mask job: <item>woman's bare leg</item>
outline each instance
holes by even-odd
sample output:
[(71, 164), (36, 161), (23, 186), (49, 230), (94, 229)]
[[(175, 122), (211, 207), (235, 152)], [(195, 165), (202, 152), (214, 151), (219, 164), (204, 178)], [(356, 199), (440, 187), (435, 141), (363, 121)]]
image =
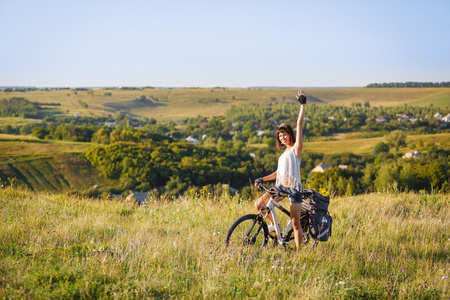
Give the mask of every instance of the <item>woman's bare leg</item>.
[(295, 204), (291, 203), (290, 206), (291, 219), (293, 227), (295, 242), (297, 250), (300, 249), (301, 246), (303, 242), (303, 231), (301, 227), (300, 221), (301, 209), (301, 203), (297, 203)]
[[(266, 206), (269, 201), (270, 197), (270, 194), (268, 193), (264, 193), (262, 196), (255, 201), (255, 207), (258, 213), (261, 207), (262, 206)], [(268, 220), (273, 224), (274, 222), (271, 214), (270, 213), (267, 217)], [(278, 202), (282, 200), (282, 198), (276, 197), (274, 201)], [(262, 213), (265, 214), (266, 210), (263, 210)]]

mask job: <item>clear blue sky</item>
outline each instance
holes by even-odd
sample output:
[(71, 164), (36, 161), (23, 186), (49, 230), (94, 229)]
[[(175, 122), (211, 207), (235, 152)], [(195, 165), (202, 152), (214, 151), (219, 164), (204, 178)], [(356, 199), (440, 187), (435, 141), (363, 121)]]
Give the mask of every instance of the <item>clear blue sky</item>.
[(436, 81), (450, 81), (450, 0), (445, 0), (382, 0), (376, 1), (340, 0), (305, 1), (301, 0), (230, 0), (224, 1), (204, 0), (131, 0), (127, 1), (103, 0), (0, 0), (0, 85), (82, 87), (113, 86), (202, 87), (224, 86), (229, 87), (269, 86), (312, 87), (364, 86), (376, 82)]

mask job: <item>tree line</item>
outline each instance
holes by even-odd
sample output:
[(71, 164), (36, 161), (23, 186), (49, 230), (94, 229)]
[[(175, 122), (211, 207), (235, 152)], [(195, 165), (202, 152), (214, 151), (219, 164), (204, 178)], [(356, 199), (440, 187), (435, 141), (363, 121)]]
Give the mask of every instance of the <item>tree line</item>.
[(389, 83), (372, 83), (367, 85), (366, 87), (369, 88), (402, 88), (409, 87), (413, 88), (434, 87), (450, 87), (450, 82), (391, 82)]
[[(172, 195), (180, 195), (204, 189), (220, 190), (223, 183), (237, 189), (245, 196), (249, 196), (253, 180), (276, 170), (277, 160), (281, 152), (268, 148), (255, 157), (250, 156), (248, 150), (231, 143), (219, 144), (216, 148), (211, 148), (166, 140), (157, 142), (149, 139), (144, 142), (115, 142), (108, 145), (99, 145), (91, 146), (85, 156), (101, 174), (107, 178), (120, 179), (120, 191), (155, 191)], [(391, 146), (381, 141), (372, 154), (359, 155), (348, 153), (326, 155), (313, 152), (303, 152), (302, 157), (301, 170), (304, 188), (324, 189), (334, 195), (353, 195), (367, 192), (384, 191), (427, 191), (450, 192), (450, 174), (449, 163), (450, 151), (434, 146), (427, 149), (422, 158), (404, 158), (390, 152)], [(332, 166), (323, 172), (310, 172), (321, 161)]]

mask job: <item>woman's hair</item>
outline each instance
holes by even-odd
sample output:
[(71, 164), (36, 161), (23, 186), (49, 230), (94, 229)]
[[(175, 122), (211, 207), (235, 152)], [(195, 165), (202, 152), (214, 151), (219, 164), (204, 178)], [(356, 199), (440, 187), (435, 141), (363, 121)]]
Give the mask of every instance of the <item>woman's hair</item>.
[(283, 125), (277, 130), (276, 135), (276, 146), (278, 150), (280, 150), (282, 146), (282, 144), (279, 138), (279, 133), (282, 132), (286, 132), (289, 136), (293, 144), (296, 142), (296, 138), (293, 130), (291, 126), (287, 125)]

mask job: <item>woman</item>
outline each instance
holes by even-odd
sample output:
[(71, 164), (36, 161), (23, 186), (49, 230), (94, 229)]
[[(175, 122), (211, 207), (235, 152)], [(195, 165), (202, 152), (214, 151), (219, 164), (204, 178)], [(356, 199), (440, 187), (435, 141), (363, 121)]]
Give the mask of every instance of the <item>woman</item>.
[[(275, 188), (282, 193), (287, 194), (290, 202), (290, 216), (293, 226), (296, 248), (299, 249), (303, 240), (303, 232), (301, 228), (300, 221), (302, 194), (302, 187), (300, 173), (300, 168), (301, 154), (303, 145), (302, 134), (302, 129), (304, 117), (304, 112), (306, 100), (306, 95), (302, 89), (298, 94), (297, 98), (301, 105), (297, 122), (297, 131), (295, 136), (292, 126), (284, 125), (279, 128), (276, 133), (277, 143), (277, 148), (279, 151), (284, 144), (286, 147), (284, 153), (279, 157), (277, 171), (269, 175), (255, 180), (255, 186), (265, 181), (276, 180)], [(258, 212), (262, 205), (267, 205), (270, 195), (266, 193), (255, 202), (255, 206)], [(269, 232), (275, 231), (272, 217), (269, 213), (268, 218), (271, 223), (269, 226)], [(279, 202), (283, 198), (276, 198), (275, 201)]]

